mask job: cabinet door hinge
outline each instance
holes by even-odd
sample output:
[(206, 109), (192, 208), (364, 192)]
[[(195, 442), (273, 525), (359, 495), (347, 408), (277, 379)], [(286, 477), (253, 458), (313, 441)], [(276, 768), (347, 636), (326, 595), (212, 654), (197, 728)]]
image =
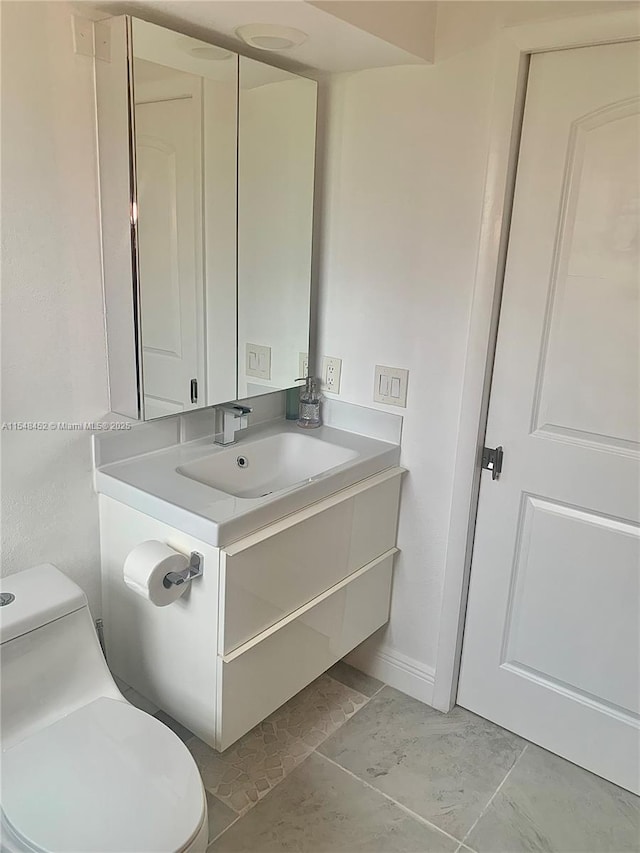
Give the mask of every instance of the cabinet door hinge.
[(481, 461), (481, 468), (492, 471), (492, 479), (494, 480), (498, 479), (502, 469), (504, 455), (502, 446), (499, 446), (494, 449), (493, 448), (483, 447)]

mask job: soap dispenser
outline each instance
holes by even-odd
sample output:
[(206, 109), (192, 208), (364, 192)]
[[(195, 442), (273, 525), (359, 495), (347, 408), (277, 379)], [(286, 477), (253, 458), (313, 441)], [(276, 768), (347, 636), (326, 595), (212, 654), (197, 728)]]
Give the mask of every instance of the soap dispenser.
[(320, 407), (321, 397), (318, 380), (314, 377), (308, 376), (305, 381), (305, 388), (300, 392), (299, 411), (299, 416), (297, 422), (299, 427), (310, 429), (320, 427), (321, 425)]

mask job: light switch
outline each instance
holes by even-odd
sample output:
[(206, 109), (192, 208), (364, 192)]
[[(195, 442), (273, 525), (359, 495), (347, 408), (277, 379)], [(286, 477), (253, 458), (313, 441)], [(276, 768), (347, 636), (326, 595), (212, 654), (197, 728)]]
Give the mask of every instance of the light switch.
[(395, 406), (406, 407), (407, 390), (408, 382), (408, 370), (399, 368), (376, 365), (375, 370), (373, 399), (377, 402)]
[(271, 348), (267, 346), (259, 345), (251, 343), (246, 343), (245, 368), (245, 375), (267, 380), (271, 380)]

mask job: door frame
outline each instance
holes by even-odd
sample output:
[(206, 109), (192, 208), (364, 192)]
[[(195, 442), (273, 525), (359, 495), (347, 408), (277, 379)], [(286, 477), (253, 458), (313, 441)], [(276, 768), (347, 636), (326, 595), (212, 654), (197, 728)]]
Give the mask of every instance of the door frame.
[(484, 187), (484, 196), (467, 342), (461, 402), (458, 424), (453, 487), (442, 598), (432, 705), (443, 713), (449, 711), (456, 701), (481, 473), (480, 458), (487, 422), (491, 379), (501, 301), (523, 112), (530, 56), (535, 53), (636, 40), (640, 39), (640, 14), (634, 10), (619, 10), (600, 14), (547, 21), (506, 28), (499, 33), (492, 96), (489, 145)]

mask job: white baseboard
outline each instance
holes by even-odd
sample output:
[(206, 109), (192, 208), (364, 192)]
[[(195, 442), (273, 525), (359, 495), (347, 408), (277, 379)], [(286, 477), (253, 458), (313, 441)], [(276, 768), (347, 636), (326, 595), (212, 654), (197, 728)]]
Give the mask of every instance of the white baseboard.
[(346, 661), (367, 674), (380, 680), (400, 691), (428, 705), (432, 705), (435, 669), (425, 664), (388, 647), (367, 648), (365, 643), (346, 656)]

